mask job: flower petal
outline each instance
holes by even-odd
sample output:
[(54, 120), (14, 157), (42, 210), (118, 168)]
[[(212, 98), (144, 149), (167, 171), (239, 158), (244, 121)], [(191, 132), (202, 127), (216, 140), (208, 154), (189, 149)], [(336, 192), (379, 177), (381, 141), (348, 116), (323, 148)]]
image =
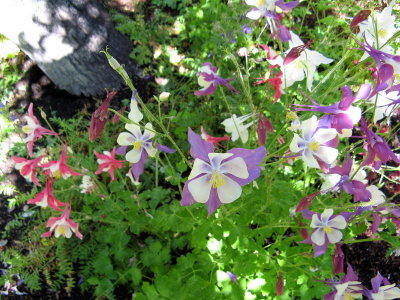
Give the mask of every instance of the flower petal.
[(328, 226), (333, 228), (340, 229), (344, 229), (347, 225), (345, 218), (341, 215), (339, 215), (328, 221)]
[(337, 136), (337, 132), (335, 129), (331, 128), (321, 128), (317, 130), (313, 136), (313, 140), (317, 141), (321, 144), (323, 144), (333, 139)]
[(343, 235), (339, 230), (333, 229), (332, 228), (332, 232), (328, 233), (327, 234), (328, 239), (330, 243), (336, 244), (338, 242), (342, 239)]
[(209, 176), (205, 175), (192, 180), (188, 184), (188, 189), (192, 196), (195, 201), (201, 203), (206, 203), (208, 200), (210, 196), (211, 186), (212, 188), (211, 182), (210, 184)]
[(334, 148), (324, 146), (320, 146), (319, 149), (315, 150), (314, 153), (319, 159), (328, 164), (332, 164), (336, 159), (338, 155), (338, 150)]
[(206, 173), (211, 173), (212, 171), (212, 169), (209, 164), (200, 159), (196, 158), (193, 164), (193, 167), (191, 172), (188, 178), (188, 180), (192, 179), (196, 177), (201, 174)]
[(312, 233), (311, 238), (312, 242), (319, 246), (322, 246), (325, 242), (325, 233), (323, 229), (322, 228), (318, 228)]
[(249, 173), (245, 161), (240, 157), (235, 157), (235, 158), (226, 162), (221, 165), (220, 171), (223, 173), (228, 173), (233, 175), (239, 178), (245, 179), (249, 177)]
[(120, 133), (117, 139), (117, 143), (122, 146), (129, 146), (133, 144), (134, 139), (133, 135), (127, 132), (124, 132)]
[(241, 186), (229, 177), (223, 175), (223, 179), (225, 183), (221, 186), (217, 188), (218, 197), (222, 203), (230, 203), (234, 201), (240, 197), (242, 190)]
[(140, 160), (142, 152), (142, 148), (138, 149), (133, 149), (129, 151), (126, 155), (126, 160), (130, 162), (131, 163), (135, 164), (136, 163)]

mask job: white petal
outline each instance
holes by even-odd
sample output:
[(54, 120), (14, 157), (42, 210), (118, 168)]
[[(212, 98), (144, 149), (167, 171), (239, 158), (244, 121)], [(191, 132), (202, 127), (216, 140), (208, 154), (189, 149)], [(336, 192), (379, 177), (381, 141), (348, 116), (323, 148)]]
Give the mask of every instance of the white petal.
[(197, 158), (196, 158), (193, 164), (193, 167), (191, 172), (188, 178), (189, 180), (203, 173), (211, 173), (212, 171), (212, 170), (208, 163), (204, 162), (204, 161)]
[(312, 228), (317, 228), (323, 226), (323, 225), (320, 220), (317, 214), (316, 213), (312, 215), (312, 220), (310, 226)]
[(147, 123), (145, 126), (145, 130), (144, 131), (143, 136), (148, 136), (147, 140), (153, 138), (155, 135), (155, 131), (154, 133), (153, 127), (151, 123)]
[(262, 15), (260, 11), (258, 10), (253, 10), (246, 14), (246, 18), (247, 16), (248, 18), (253, 20), (257, 20), (262, 17)]
[(234, 153), (209, 153), (208, 156), (212, 166), (215, 168), (219, 168), (221, 164), (222, 161), (234, 155), (232, 154)]
[(150, 143), (145, 143), (143, 144), (143, 148), (146, 150), (147, 154), (151, 157), (155, 157), (156, 153), (157, 153), (157, 149), (153, 147), (153, 145), (149, 142)]
[(240, 157), (237, 157), (233, 159), (228, 161), (221, 165), (220, 171), (223, 173), (228, 173), (233, 175), (239, 178), (245, 179), (249, 177), (247, 166), (244, 160)]
[(377, 186), (373, 185), (369, 186), (368, 185), (367, 189), (371, 194), (371, 205), (376, 206), (383, 204), (385, 202), (386, 198), (383, 192), (379, 190)]
[(123, 133), (120, 133), (117, 139), (117, 143), (122, 146), (128, 146), (132, 145), (132, 144), (134, 140), (134, 136), (133, 138), (132, 134), (125, 132), (121, 132)]
[(204, 77), (200, 75), (198, 78), (198, 84), (203, 88), (200, 90), (204, 90), (206, 89), (213, 83), (212, 81), (208, 81), (204, 80)]
[(333, 228), (340, 229), (344, 229), (347, 225), (347, 223), (345, 219), (342, 215), (339, 215), (328, 221), (328, 226)]
[(319, 149), (314, 151), (314, 153), (319, 159), (328, 164), (332, 164), (336, 159), (338, 155), (338, 150), (334, 148), (325, 146), (320, 146)]
[(321, 221), (325, 224), (327, 224), (329, 217), (331, 217), (333, 214), (333, 209), (325, 209), (321, 215)]
[(140, 111), (138, 107), (138, 103), (136, 100), (132, 100), (130, 104), (130, 113), (128, 114), (128, 118), (134, 122), (138, 123), (143, 119), (143, 115)]
[(305, 149), (303, 152), (302, 158), (306, 164), (310, 167), (315, 168), (320, 168), (318, 163), (316, 159), (314, 157), (312, 151), (308, 150), (310, 149)]
[(323, 229), (322, 228), (318, 228), (317, 230), (312, 233), (311, 237), (311, 241), (316, 244), (316, 245), (321, 246), (325, 243), (325, 233)]
[(142, 147), (139, 149), (133, 149), (126, 154), (126, 160), (132, 163), (136, 163), (140, 160), (143, 148)]
[(142, 135), (140, 126), (133, 124), (127, 124), (126, 123), (125, 128), (133, 134), (136, 138), (136, 139), (140, 139), (140, 138)]
[(212, 186), (208, 177), (210, 176), (205, 175), (193, 180), (192, 181), (188, 183), (188, 189), (192, 196), (195, 201), (201, 203), (205, 203), (209, 200), (211, 188)]
[[(324, 174), (320, 174), (325, 180), (321, 187), (321, 191), (324, 192), (324, 191), (326, 192), (334, 186), (340, 181), (341, 177), (339, 174), (327, 174), (329, 175)], [(336, 190), (338, 189), (333, 189)]]
[(339, 230), (333, 229), (332, 228), (332, 232), (328, 233), (327, 234), (327, 235), (329, 242), (334, 244), (338, 242), (342, 239), (343, 235)]
[(303, 137), (305, 140), (310, 141), (317, 127), (318, 121), (316, 116), (314, 114), (311, 118), (301, 122), (301, 126)]
[(352, 120), (353, 124), (357, 124), (361, 118), (362, 112), (361, 108), (352, 106), (347, 110), (347, 113), (346, 113), (350, 118)]
[(303, 149), (298, 146), (300, 142), (305, 143), (305, 142), (298, 134), (294, 134), (293, 140), (291, 141), (290, 146), (290, 151), (294, 153), (296, 153)]
[(314, 134), (312, 139), (314, 140), (312, 141), (316, 141), (320, 144), (323, 144), (333, 139), (337, 136), (337, 132), (335, 129), (331, 128), (327, 129), (328, 128), (319, 128)]
[(230, 203), (234, 201), (240, 197), (242, 190), (241, 186), (238, 183), (226, 176), (222, 175), (225, 183), (221, 186), (217, 188), (218, 197), (222, 203)]
[(316, 66), (313, 64), (307, 63), (309, 64), (306, 64), (307, 82), (307, 87), (310, 92), (311, 90), (312, 85), (314, 78), (314, 74), (316, 70)]
[(308, 50), (305, 50), (307, 57), (311, 62), (314, 65), (327, 64), (331, 64), (329, 63), (333, 62), (333, 59), (328, 58), (316, 51), (306, 49)]

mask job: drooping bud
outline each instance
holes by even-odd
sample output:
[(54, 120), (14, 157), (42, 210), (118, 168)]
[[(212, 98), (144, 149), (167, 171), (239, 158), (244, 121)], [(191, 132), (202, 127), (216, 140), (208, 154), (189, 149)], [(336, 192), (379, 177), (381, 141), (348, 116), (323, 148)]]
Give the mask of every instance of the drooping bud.
[(287, 55), (284, 60), (283, 63), (284, 66), (290, 63), (299, 57), (303, 51), (311, 45), (312, 41), (311, 40), (306, 43), (306, 44), (295, 47), (292, 48)]
[(318, 196), (321, 192), (322, 191), (318, 191), (314, 193), (306, 196), (300, 201), (296, 207), (296, 212), (298, 212), (302, 211), (306, 209), (311, 205), (317, 195)]
[(344, 254), (341, 247), (342, 245), (341, 243), (337, 243), (336, 246), (335, 251), (332, 256), (332, 261), (334, 274), (339, 274), (344, 272)]
[(90, 126), (89, 131), (89, 140), (93, 142), (101, 133), (104, 128), (104, 127), (107, 122), (108, 110), (111, 99), (114, 97), (117, 92), (115, 91), (110, 92), (106, 89), (107, 94), (106, 99), (100, 107), (98, 107), (96, 111), (92, 114)]
[(368, 18), (371, 13), (371, 10), (361, 10), (353, 19), (351, 23), (350, 24), (350, 30), (355, 34), (357, 34), (360, 30), (358, 26), (358, 24), (364, 21)]
[(281, 272), (279, 272), (278, 275), (278, 279), (276, 285), (276, 292), (277, 296), (281, 296), (283, 293), (284, 288), (284, 284), (283, 277)]
[(259, 113), (258, 118), (257, 132), (258, 138), (258, 142), (260, 146), (265, 146), (266, 142), (266, 131), (270, 132), (268, 133), (273, 133), (274, 131), (273, 125), (267, 117)]

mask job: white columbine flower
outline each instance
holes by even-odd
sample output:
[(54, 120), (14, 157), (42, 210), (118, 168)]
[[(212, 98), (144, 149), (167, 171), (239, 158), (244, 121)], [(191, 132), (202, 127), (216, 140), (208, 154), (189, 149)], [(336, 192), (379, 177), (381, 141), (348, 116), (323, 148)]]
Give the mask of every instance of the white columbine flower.
[(246, 17), (253, 20), (257, 20), (266, 15), (267, 11), (275, 11), (275, 4), (276, 0), (245, 0), (245, 1), (247, 5), (255, 6), (255, 8), (250, 11), (250, 12), (246, 14)]
[[(306, 49), (301, 52), (300, 56), (291, 62), (283, 66), (283, 60), (281, 56), (269, 61), (271, 65), (279, 65), (283, 73), (282, 76), (282, 83), (285, 88), (289, 87), (298, 81), (302, 81), (307, 76), (307, 88), (311, 90), (313, 80), (316, 69), (320, 64), (328, 64), (334, 61), (333, 60), (324, 56), (318, 52), (313, 50)], [(304, 44), (298, 36), (295, 33), (291, 32), (291, 39), (289, 42), (289, 48), (286, 54), (288, 54), (292, 48), (300, 46)]]
[(363, 291), (362, 283), (358, 281), (350, 281), (346, 282), (343, 282), (345, 283), (335, 285), (334, 287), (337, 291), (335, 295), (334, 300), (341, 300), (352, 299), (361, 298), (362, 296), (362, 289)]
[(225, 120), (221, 124), (225, 126), (225, 132), (232, 134), (232, 141), (235, 141), (240, 138), (244, 144), (248, 141), (248, 128), (254, 124), (254, 121), (249, 122), (251, 123), (244, 124), (245, 121), (249, 119), (252, 115), (253, 114), (249, 114), (239, 117), (238, 117), (234, 114), (233, 113), (232, 117)]
[(333, 213), (333, 209), (325, 209), (323, 213), (319, 217), (316, 213), (312, 215), (312, 219), (310, 227), (317, 229), (312, 233), (311, 238), (312, 242), (319, 246), (325, 245), (326, 237), (329, 241), (329, 242), (334, 244), (338, 242), (342, 239), (342, 234), (339, 229), (344, 229), (347, 225), (345, 218), (341, 215), (335, 216), (332, 219)]
[(378, 292), (376, 293), (372, 293), (371, 295), (373, 300), (382, 300), (399, 299), (400, 297), (400, 290), (397, 286), (396, 288), (396, 284), (390, 284), (392, 285), (380, 286)]
[(303, 159), (307, 165), (313, 168), (320, 168), (317, 159), (327, 164), (332, 164), (336, 159), (338, 155), (338, 150), (327, 145), (326, 144), (337, 136), (337, 131), (332, 128), (318, 128), (318, 121), (316, 115), (311, 118), (302, 122), (301, 123), (301, 128), (302, 134), (301, 138), (296, 132), (290, 146), (290, 150), (294, 153), (300, 153)]

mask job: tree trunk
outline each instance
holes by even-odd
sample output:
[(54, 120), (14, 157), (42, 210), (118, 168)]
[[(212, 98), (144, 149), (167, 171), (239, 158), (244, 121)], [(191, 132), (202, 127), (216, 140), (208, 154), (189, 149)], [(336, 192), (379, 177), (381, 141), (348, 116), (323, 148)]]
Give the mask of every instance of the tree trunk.
[(56, 85), (74, 95), (81, 95), (92, 96), (104, 94), (104, 88), (119, 88), (124, 82), (119, 76), (108, 64), (106, 57), (100, 51), (108, 46), (110, 54), (125, 66), (126, 70), (130, 76), (139, 76), (139, 68), (129, 57), (132, 43), (124, 36), (115, 30), (107, 11), (98, 0), (0, 0), (0, 32), (12, 41), (33, 60)]

